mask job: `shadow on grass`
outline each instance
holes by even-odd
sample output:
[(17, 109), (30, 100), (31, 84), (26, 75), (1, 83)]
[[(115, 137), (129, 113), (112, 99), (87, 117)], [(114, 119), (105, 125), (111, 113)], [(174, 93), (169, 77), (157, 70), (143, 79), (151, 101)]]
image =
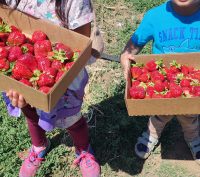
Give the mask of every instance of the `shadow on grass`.
[[(90, 135), (91, 137), (91, 143), (95, 151), (96, 156), (102, 166), (107, 164), (115, 171), (122, 171), (127, 173), (131, 175), (136, 175), (142, 172), (144, 161), (137, 157), (134, 151), (134, 146), (137, 141), (137, 139), (147, 127), (148, 117), (128, 117), (124, 101), (124, 96), (125, 95), (121, 94), (103, 101), (99, 104), (94, 106), (98, 108), (102, 113), (96, 112), (96, 127), (91, 129)], [(161, 155), (162, 159), (187, 160), (192, 160), (191, 154), (184, 140), (181, 127), (175, 118), (165, 127), (160, 140), (161, 150)], [(94, 122), (90, 123), (94, 125)]]

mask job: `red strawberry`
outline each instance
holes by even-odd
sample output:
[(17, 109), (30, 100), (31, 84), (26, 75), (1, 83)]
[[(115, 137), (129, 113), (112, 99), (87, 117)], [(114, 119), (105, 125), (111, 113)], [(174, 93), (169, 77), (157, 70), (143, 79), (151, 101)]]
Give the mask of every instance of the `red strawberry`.
[(28, 80), (23, 78), (19, 81), (21, 82), (28, 86), (31, 86), (32, 88), (32, 83)]
[(25, 35), (18, 31), (13, 31), (15, 32), (11, 32), (8, 37), (7, 42), (8, 45), (11, 46), (19, 46), (23, 44), (23, 42), (24, 44), (26, 39)]
[(173, 97), (170, 91), (169, 91), (164, 94), (164, 98), (173, 98)]
[(12, 71), (12, 75), (15, 79), (20, 80), (23, 78), (25, 79), (29, 79), (31, 78), (33, 74), (29, 68), (25, 65), (20, 62), (16, 62), (16, 63)]
[(67, 71), (71, 68), (74, 63), (75, 62), (67, 62), (65, 66), (65, 68)]
[(54, 68), (48, 68), (44, 70), (44, 73), (48, 75), (54, 77), (52, 78), (56, 78), (56, 76), (58, 72), (58, 70)]
[(131, 66), (131, 74), (133, 79), (136, 79), (143, 73), (141, 68), (137, 66), (133, 66), (132, 68)]
[(5, 47), (1, 47), (0, 45), (0, 58), (7, 58), (8, 54), (8, 52)]
[(165, 80), (165, 76), (158, 71), (153, 71), (151, 74), (151, 80), (154, 82), (158, 80), (163, 81)]
[(147, 95), (151, 98), (152, 96), (155, 92), (155, 88), (152, 86), (148, 86), (146, 90)]
[(5, 42), (0, 42), (0, 46), (3, 47), (5, 46)]
[(176, 98), (181, 96), (183, 92), (182, 88), (181, 87), (177, 85), (177, 86), (170, 87), (170, 91), (173, 97)]
[(32, 54), (28, 53), (21, 55), (18, 59), (18, 61), (22, 63), (28, 67), (33, 73), (35, 69), (36, 71), (38, 67), (37, 68), (37, 63), (36, 59)]
[(52, 87), (43, 86), (39, 88), (40, 92), (41, 90), (42, 92), (48, 94), (46, 93), (50, 93), (49, 92), (51, 88)]
[(54, 85), (55, 81), (55, 79), (51, 76), (45, 73), (42, 73), (39, 77), (39, 81), (38, 79), (37, 83), (39, 87), (45, 86), (52, 87)]
[(65, 55), (67, 59), (71, 59), (72, 58), (74, 53), (73, 53), (72, 49), (68, 46), (62, 43), (56, 43), (54, 47), (54, 49), (59, 51), (60, 50), (65, 52)]
[(11, 47), (9, 51), (8, 60), (11, 62), (15, 61), (22, 55), (22, 51), (20, 47), (18, 46), (15, 46)]
[(38, 31), (34, 31), (34, 33), (32, 35), (32, 40), (35, 44), (37, 41), (42, 41), (47, 39), (47, 35), (43, 32), (39, 30)]
[(37, 56), (36, 55), (36, 59), (38, 63), (38, 69), (41, 71), (43, 71), (49, 68), (50, 68), (51, 64), (51, 62), (47, 57)]
[(141, 82), (137, 80), (133, 80), (132, 82), (132, 86), (138, 86), (140, 83)]
[(192, 74), (191, 75), (192, 79), (196, 79), (200, 81), (200, 71), (196, 71)]
[(165, 86), (162, 81), (159, 80), (155, 82), (154, 88), (157, 92), (161, 92), (165, 90)]
[(55, 81), (57, 82), (59, 79), (60, 81), (60, 79), (64, 73), (64, 70), (59, 70), (61, 71), (58, 71)]
[(181, 66), (182, 65), (178, 64), (174, 59), (171, 64), (170, 62), (170, 69), (169, 67), (170, 72), (175, 74), (176, 73), (180, 72), (181, 68)]
[(164, 95), (156, 93), (155, 92), (152, 96), (152, 98), (164, 98)]
[(193, 94), (196, 96), (200, 96), (200, 86), (194, 86), (193, 89)]
[(131, 87), (129, 91), (130, 93), (131, 98), (138, 99), (144, 99), (146, 94), (145, 89), (143, 87), (139, 86), (133, 86), (135, 87)]
[(37, 41), (34, 45), (34, 50), (35, 56), (39, 56), (37, 55), (42, 56), (46, 56), (48, 55), (48, 51), (49, 53), (52, 49), (51, 42), (48, 40), (44, 40), (42, 41)]
[(53, 60), (51, 66), (53, 68), (55, 68), (59, 70), (63, 68), (64, 68), (65, 65), (63, 65), (65, 64), (58, 60)]
[(180, 86), (183, 87), (190, 87), (190, 80), (188, 79), (182, 79), (180, 82)]
[(0, 70), (2, 71), (6, 71), (10, 68), (10, 64), (8, 60), (5, 59), (7, 58), (4, 58), (0, 59)]
[(156, 60), (151, 60), (147, 62), (145, 66), (148, 70), (149, 71), (151, 72), (156, 70), (162, 67), (163, 67), (163, 61), (162, 60), (154, 61)]
[(34, 53), (34, 49), (33, 45), (29, 43), (26, 43), (22, 45), (21, 48), (23, 52), (24, 53), (28, 53), (33, 54)]
[(177, 77), (177, 73), (173, 73), (169, 72), (167, 74), (167, 79), (169, 82), (173, 82), (176, 81)]
[(10, 26), (11, 32), (15, 32), (16, 31), (21, 32), (21, 30), (15, 26), (13, 25)]
[(137, 79), (138, 81), (143, 82), (145, 83), (149, 81), (149, 74), (148, 73), (144, 73), (140, 75)]
[(181, 68), (181, 72), (185, 75), (187, 75), (189, 73), (189, 69), (186, 65), (182, 65)]

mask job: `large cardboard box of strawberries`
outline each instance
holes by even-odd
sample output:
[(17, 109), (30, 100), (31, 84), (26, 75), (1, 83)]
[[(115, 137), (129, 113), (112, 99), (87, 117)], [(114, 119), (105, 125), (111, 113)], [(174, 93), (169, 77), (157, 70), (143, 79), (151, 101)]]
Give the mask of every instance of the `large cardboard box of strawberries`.
[(200, 114), (200, 53), (180, 53), (178, 54), (148, 55), (139, 55), (135, 56), (136, 64), (132, 64), (131, 69), (131, 75), (126, 83), (125, 100), (129, 116), (156, 115), (169, 115), (192, 114)]
[[(0, 38), (0, 55), (2, 55), (0, 61), (0, 90), (5, 91), (13, 89), (23, 94), (28, 103), (46, 112), (50, 112), (56, 104), (59, 99), (64, 93), (73, 80), (79, 73), (85, 65), (90, 57), (91, 53), (91, 40), (84, 36), (61, 27), (55, 25), (44, 20), (34, 18), (16, 10), (12, 10), (4, 6), (0, 6), (0, 16), (6, 24), (7, 23), (10, 29), (8, 30), (1, 21)], [(25, 36), (19, 36), (18, 28)], [(60, 77), (56, 75), (60, 72)], [(9, 32), (5, 35), (7, 29)], [(8, 52), (6, 54), (5, 47)], [(46, 61), (48, 66), (46, 68)], [(40, 67), (39, 63), (40, 60)], [(55, 69), (48, 69), (53, 68)]]

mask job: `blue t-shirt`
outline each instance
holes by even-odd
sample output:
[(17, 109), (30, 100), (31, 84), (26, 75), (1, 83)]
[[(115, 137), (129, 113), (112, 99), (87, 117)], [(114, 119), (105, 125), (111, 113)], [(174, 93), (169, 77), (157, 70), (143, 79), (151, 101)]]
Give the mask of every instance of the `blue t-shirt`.
[(153, 53), (157, 54), (164, 53), (169, 53), (192, 52), (200, 52), (200, 9), (191, 16), (182, 16), (178, 14), (174, 11), (170, 1), (168, 1), (163, 4), (148, 11), (145, 15), (141, 23), (138, 28), (132, 36), (132, 42), (137, 46), (143, 46), (152, 39), (153, 41)]

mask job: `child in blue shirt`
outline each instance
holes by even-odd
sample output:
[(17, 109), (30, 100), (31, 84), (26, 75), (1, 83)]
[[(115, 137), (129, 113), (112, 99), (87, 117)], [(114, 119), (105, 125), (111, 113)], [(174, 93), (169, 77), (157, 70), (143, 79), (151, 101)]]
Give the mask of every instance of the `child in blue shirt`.
[[(130, 69), (130, 60), (134, 60), (134, 55), (139, 53), (142, 49), (149, 41), (153, 41), (153, 53), (156, 54), (179, 53), (182, 52), (200, 52), (200, 0), (169, 0), (161, 5), (150, 10), (146, 13), (139, 27), (134, 33), (128, 42), (123, 51), (121, 55), (121, 62), (124, 72), (125, 78), (128, 78), (129, 73)], [(158, 141), (165, 126), (174, 116), (153, 116), (149, 119), (147, 131), (143, 132), (142, 136), (138, 138), (138, 140), (135, 146), (135, 151), (137, 155), (141, 158), (146, 159), (150, 154), (154, 148)], [(200, 161), (200, 141), (199, 132), (198, 115), (178, 115), (176, 116), (182, 127), (184, 133), (184, 137), (192, 153), (194, 159), (199, 163)]]

